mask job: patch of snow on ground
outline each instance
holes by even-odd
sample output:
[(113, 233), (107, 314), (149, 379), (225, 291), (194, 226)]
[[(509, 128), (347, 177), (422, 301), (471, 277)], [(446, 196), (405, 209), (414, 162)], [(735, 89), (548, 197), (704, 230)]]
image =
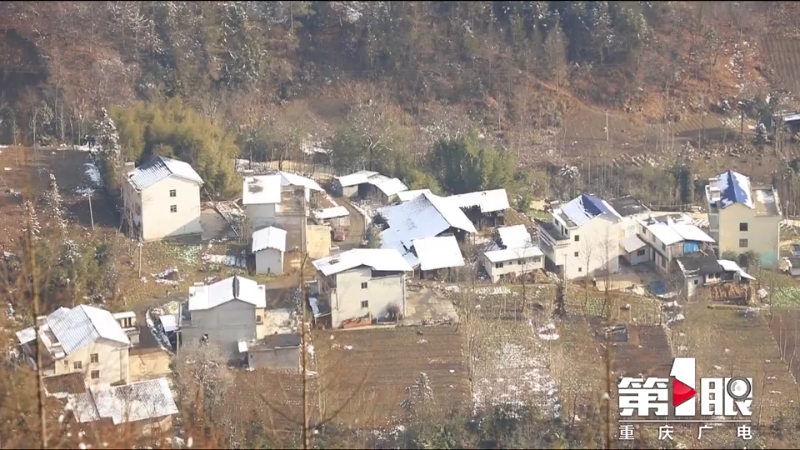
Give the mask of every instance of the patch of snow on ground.
[(103, 186), (103, 180), (98, 167), (93, 163), (89, 162), (84, 164), (84, 170), (88, 185), (76, 189), (76, 193), (80, 195), (87, 196), (94, 194), (95, 191)]
[(486, 287), (479, 288), (474, 291), (477, 296), (488, 296), (511, 295), (512, 291), (508, 288), (504, 286), (490, 286)]
[(369, 204), (364, 202), (358, 202), (354, 201), (350, 203), (364, 218), (365, 222), (365, 226), (372, 223), (372, 219), (376, 212), (376, 208)]
[(146, 322), (148, 329), (157, 340), (161, 348), (171, 354), (171, 345), (168, 338), (165, 333), (161, 331), (160, 327), (157, 327), (151, 317), (151, 312), (149, 309), (145, 314)]
[(492, 355), (476, 367), (473, 388), (473, 399), (476, 412), (483, 409), (498, 407), (506, 407), (506, 412), (511, 415), (517, 414), (516, 409), (531, 403), (549, 411), (553, 417), (559, 417), (561, 408), (557, 395), (556, 383), (549, 374), (544, 359), (535, 357), (529, 349), (521, 345), (507, 342)]
[(237, 255), (226, 255), (206, 254), (202, 256), (202, 260), (207, 263), (220, 264), (229, 267), (246, 268), (246, 262), (245, 258), (241, 257), (237, 257)]
[[(540, 339), (550, 341), (557, 340), (561, 337), (556, 333), (556, 327), (554, 323), (549, 323), (539, 329), (537, 334)], [(533, 324), (531, 321), (531, 327), (533, 330)]]
[(760, 189), (755, 191), (757, 201), (758, 201), (764, 204), (775, 204), (775, 199), (774, 194), (770, 192), (765, 190)]

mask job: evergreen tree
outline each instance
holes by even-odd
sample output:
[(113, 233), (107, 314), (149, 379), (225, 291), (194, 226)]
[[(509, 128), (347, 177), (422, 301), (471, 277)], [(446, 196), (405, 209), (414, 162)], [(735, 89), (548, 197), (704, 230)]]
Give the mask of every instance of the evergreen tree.
[(111, 191), (115, 191), (119, 188), (118, 177), (122, 169), (122, 161), (121, 148), (119, 142), (119, 135), (115, 124), (105, 108), (101, 108), (100, 118), (96, 126), (98, 135), (98, 143), (100, 147), (100, 152), (99, 159), (101, 172), (106, 187)]

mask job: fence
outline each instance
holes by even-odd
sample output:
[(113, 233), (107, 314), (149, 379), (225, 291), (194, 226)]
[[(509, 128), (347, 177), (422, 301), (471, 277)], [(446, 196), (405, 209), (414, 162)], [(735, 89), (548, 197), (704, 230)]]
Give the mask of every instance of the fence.
[[(299, 161), (284, 160), (282, 161), (252, 162), (252, 168), (254, 175), (263, 174), (271, 171), (280, 170), (300, 174), (321, 183), (328, 182), (336, 176), (340, 175), (333, 167), (327, 164)], [(251, 169), (251, 164), (249, 160), (238, 159), (234, 161), (235, 169), (239, 172), (246, 170)]]

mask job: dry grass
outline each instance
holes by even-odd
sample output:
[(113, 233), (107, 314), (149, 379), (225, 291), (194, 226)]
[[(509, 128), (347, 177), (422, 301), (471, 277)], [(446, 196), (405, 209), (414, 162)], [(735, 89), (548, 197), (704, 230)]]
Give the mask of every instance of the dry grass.
[(774, 82), (782, 88), (790, 91), (796, 95), (800, 92), (800, 57), (800, 39), (793, 38), (777, 37), (773, 37), (764, 38), (763, 42), (770, 65), (774, 72)]
[(464, 339), (457, 327), (436, 327), (375, 329), (315, 332), (313, 338), (319, 376), (319, 395), (315, 399), (323, 420), (364, 428), (382, 428), (403, 419), (407, 415), (400, 404), (409, 396), (405, 389), (414, 384), (420, 373), (426, 373), (432, 385), (436, 408), (446, 411), (463, 404), (469, 394), (468, 370), (464, 355)]

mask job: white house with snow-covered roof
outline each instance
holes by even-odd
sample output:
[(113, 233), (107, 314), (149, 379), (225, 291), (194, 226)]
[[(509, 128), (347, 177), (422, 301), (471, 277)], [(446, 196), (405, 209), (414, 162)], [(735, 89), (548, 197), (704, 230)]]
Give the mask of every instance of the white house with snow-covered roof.
[(773, 269), (778, 268), (779, 258), (780, 226), (782, 215), (778, 193), (773, 186), (765, 184), (753, 184), (748, 177), (735, 171), (730, 170), (710, 179), (705, 191), (708, 210), (709, 234), (716, 242), (715, 248), (719, 256), (726, 252), (732, 252), (739, 254), (753, 252), (759, 256), (762, 267)]
[(208, 285), (199, 283), (189, 288), (189, 301), (181, 306), (181, 345), (191, 345), (201, 342), (217, 345), (226, 352), (239, 353), (239, 342), (247, 342), (263, 338), (265, 332), (264, 319), (266, 307), (266, 291), (264, 285), (259, 285), (256, 281), (238, 276), (234, 276)]
[(395, 249), (354, 249), (334, 256), (314, 261), (313, 264), (317, 271), (317, 295), (314, 302), (319, 309), (322, 303), (331, 311), (331, 327), (338, 328), (347, 320), (367, 318), (371, 320), (382, 318), (398, 319), (406, 314), (406, 273), (414, 270)]
[(174, 159), (159, 156), (138, 167), (134, 167), (134, 163), (126, 163), (125, 174), (121, 187), (124, 209), (123, 221), (128, 221), (143, 240), (148, 241), (177, 236), (202, 233), (200, 195), (203, 180), (190, 164)]
[(546, 267), (567, 279), (572, 279), (588, 276), (598, 276), (606, 273), (617, 273), (619, 269), (619, 248), (621, 216), (607, 201), (592, 195), (582, 194), (565, 204), (553, 203), (550, 221), (537, 221), (540, 240), (539, 245), (546, 258)]
[[(288, 172), (279, 171), (271, 174), (255, 176), (245, 176), (243, 181), (242, 196), (242, 204), (245, 212), (251, 223), (252, 229), (257, 230), (275, 224), (279, 215), (283, 213), (289, 213), (294, 209), (286, 200), (285, 195), (291, 195), (297, 189), (302, 189), (307, 203), (311, 201), (312, 192), (324, 192), (318, 183), (309, 178)], [(302, 203), (302, 199), (293, 203)], [(312, 209), (309, 203), (308, 210)]]
[(286, 230), (274, 227), (268, 227), (259, 230), (253, 233), (252, 240), (251, 250), (255, 257), (255, 266), (257, 274), (266, 274), (279, 275), (283, 273), (284, 257), (286, 249), (286, 242), (287, 234)]
[(85, 382), (90, 385), (122, 383), (129, 383), (129, 351), (131, 340), (123, 327), (130, 313), (122, 313), (115, 315), (106, 310), (86, 305), (80, 305), (71, 309), (62, 307), (48, 315), (37, 318), (38, 334), (35, 327), (30, 327), (16, 333), (19, 344), (31, 364), (35, 367), (37, 341), (45, 351), (42, 354), (42, 372), (45, 377), (54, 377), (72, 374), (78, 372), (84, 374)]
[(335, 177), (334, 182), (334, 187), (338, 194), (350, 198), (356, 196), (364, 198), (371, 197), (377, 197), (382, 203), (387, 204), (396, 199), (400, 193), (408, 190), (408, 188), (399, 178), (391, 178), (374, 171), (363, 170), (348, 175)]
[(713, 238), (695, 225), (690, 217), (684, 214), (674, 214), (663, 216), (652, 216), (637, 220), (640, 226), (638, 238), (647, 245), (647, 254), (658, 270), (668, 275), (672, 269), (672, 261), (679, 257), (709, 250), (714, 243)]
[(533, 272), (544, 267), (544, 254), (533, 241), (530, 234), (524, 224), (497, 228), (497, 240), (483, 255), (483, 266), (494, 283), (498, 282), (502, 277), (517, 276)]
[(479, 191), (453, 195), (445, 198), (462, 209), (470, 220), (475, 224), (476, 228), (481, 229), (485, 226), (495, 227), (504, 225), (504, 213), (510, 206), (507, 193), (505, 189), (497, 189), (493, 190)]

